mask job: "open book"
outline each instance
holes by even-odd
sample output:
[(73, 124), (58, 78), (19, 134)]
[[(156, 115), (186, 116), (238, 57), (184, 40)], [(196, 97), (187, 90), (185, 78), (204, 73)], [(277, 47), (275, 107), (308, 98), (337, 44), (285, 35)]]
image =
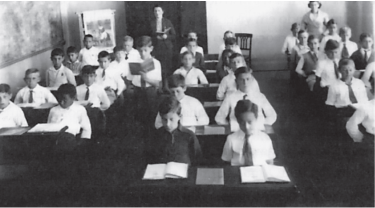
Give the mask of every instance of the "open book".
[(155, 69), (154, 62), (152, 58), (148, 58), (150, 59), (147, 59), (142, 62), (130, 62), (129, 64), (129, 68), (132, 75), (140, 75), (140, 71), (147, 72), (151, 71)]
[(35, 125), (33, 128), (28, 131), (28, 133), (38, 133), (55, 132), (60, 132), (63, 128), (67, 128), (64, 124), (58, 123), (42, 123)]
[(244, 183), (256, 183), (275, 182), (290, 182), (290, 180), (288, 176), (284, 167), (282, 166), (266, 165), (262, 165), (264, 166), (258, 166), (240, 167), (241, 178), (241, 182)]
[(203, 134), (206, 135), (225, 135), (225, 127), (223, 126), (204, 126), (204, 130)]
[(161, 35), (165, 34), (172, 28), (170, 27), (168, 28), (163, 31), (156, 31), (156, 35), (160, 36)]
[(188, 164), (182, 163), (172, 162), (170, 162), (166, 164), (148, 164), (145, 173), (143, 177), (143, 180), (158, 180), (168, 178), (187, 178)]

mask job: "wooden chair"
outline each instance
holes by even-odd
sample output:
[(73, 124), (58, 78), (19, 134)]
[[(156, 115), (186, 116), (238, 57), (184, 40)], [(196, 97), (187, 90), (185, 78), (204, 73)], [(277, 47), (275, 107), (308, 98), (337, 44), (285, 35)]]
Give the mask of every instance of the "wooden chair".
[(245, 55), (245, 60), (249, 67), (251, 67), (251, 56), (252, 42), (253, 34), (243, 33), (237, 33), (235, 34), (237, 43), (239, 46), (241, 50), (248, 51), (248, 56)]

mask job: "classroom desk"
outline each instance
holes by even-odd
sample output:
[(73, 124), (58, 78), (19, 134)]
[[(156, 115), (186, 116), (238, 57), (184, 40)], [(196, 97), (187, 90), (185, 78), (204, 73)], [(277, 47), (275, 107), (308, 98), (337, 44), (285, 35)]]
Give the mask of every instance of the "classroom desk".
[(217, 83), (212, 83), (208, 84), (190, 85), (188, 85), (185, 94), (196, 98), (203, 103), (203, 102), (208, 101), (216, 101), (216, 95), (219, 84)]
[(288, 174), (292, 182), (286, 183), (271, 183), (243, 184), (241, 183), (239, 167), (225, 166), (218, 166), (224, 169), (224, 185), (196, 185), (197, 167), (189, 167), (187, 179), (144, 180), (142, 178), (146, 167), (138, 171), (138, 178), (128, 187), (127, 191), (130, 196), (129, 199), (133, 199), (134, 206), (211, 206), (284, 206), (289, 202), (293, 200), (297, 197), (298, 192), (290, 174)]
[(203, 105), (207, 114), (209, 118), (210, 122), (209, 124), (215, 124), (215, 117), (222, 103), (222, 101), (212, 101), (210, 102), (204, 102)]
[(40, 106), (35, 106), (19, 105), (23, 111), (29, 126), (34, 126), (39, 123), (47, 123), (48, 119), (48, 116), (51, 108), (59, 104), (47, 103)]

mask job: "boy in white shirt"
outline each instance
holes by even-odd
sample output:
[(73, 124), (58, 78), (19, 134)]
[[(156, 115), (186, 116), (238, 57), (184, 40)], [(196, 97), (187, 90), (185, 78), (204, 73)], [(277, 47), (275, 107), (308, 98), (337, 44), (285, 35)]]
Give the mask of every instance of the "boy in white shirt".
[[(198, 40), (197, 33), (193, 31), (190, 31), (187, 35), (186, 40), (194, 40), (196, 43)], [(203, 48), (197, 45), (196, 50), (196, 52), (198, 52), (202, 54), (203, 55), (204, 55), (204, 51)], [(183, 46), (180, 51), (180, 54), (182, 54), (187, 51), (188, 51), (188, 50), (187, 46)]]
[(0, 128), (15, 127), (24, 127), (28, 126), (28, 124), (21, 108), (16, 105), (12, 102), (10, 100), (12, 97), (12, 95), (9, 84), (0, 84)]
[(341, 42), (341, 37), (338, 35), (337, 30), (338, 29), (337, 24), (334, 19), (332, 19), (327, 22), (327, 26), (328, 34), (322, 38), (324, 39), (321, 40), (320, 51), (323, 52), (324, 52), (325, 48), (325, 46), (328, 40), (334, 40), (338, 42)]
[[(237, 53), (243, 54), (240, 48), (236, 43), (236, 39), (235, 34), (231, 31), (226, 31), (224, 34), (223, 41), (224, 39), (224, 43), (221, 44), (219, 50), (219, 57), (218, 59), (220, 62), (222, 51), (226, 49), (230, 49)], [(226, 41), (229, 39), (231, 39), (230, 41)], [(229, 45), (230, 43), (230, 47)]]
[(294, 46), (298, 45), (299, 42), (298, 37), (298, 32), (300, 29), (300, 25), (297, 23), (293, 23), (290, 30), (291, 30), (292, 34), (289, 34), (285, 39), (282, 49), (282, 53), (286, 55), (288, 63), (290, 62), (290, 58), (292, 50), (294, 47)]
[[(185, 79), (182, 75), (178, 74), (174, 74), (168, 78), (168, 85), (169, 89), (181, 104), (181, 118), (180, 122), (182, 126), (187, 127), (206, 125), (210, 124), (209, 123), (209, 118), (203, 106), (200, 101), (193, 97), (185, 95), (186, 87), (185, 83)], [(162, 123), (160, 115), (158, 113), (155, 123), (155, 128), (159, 128), (162, 127)]]
[(89, 65), (98, 66), (99, 64), (97, 58), (97, 57), (99, 53), (99, 49), (95, 47), (94, 48), (93, 36), (90, 34), (86, 35), (85, 35), (83, 40), (84, 44), (85, 47), (80, 50), (78, 59), (81, 63), (82, 61), (83, 66), (85, 65)]
[(49, 87), (58, 87), (62, 84), (68, 83), (72, 84), (76, 87), (76, 83), (74, 75), (72, 71), (64, 66), (62, 63), (64, 59), (64, 53), (62, 49), (58, 48), (52, 50), (51, 55), (51, 60), (53, 64), (53, 67), (48, 68), (46, 72), (46, 86)]
[(83, 63), (78, 60), (79, 52), (79, 51), (76, 47), (72, 46), (68, 47), (66, 52), (68, 59), (63, 65), (70, 69), (73, 73), (74, 74), (77, 85), (79, 85), (83, 83), (83, 82), (80, 76), (82, 67), (84, 66)]
[(35, 68), (31, 68), (26, 70), (24, 80), (26, 84), (26, 86), (19, 91), (16, 96), (14, 102), (15, 104), (32, 103), (38, 104), (51, 103), (56, 103), (57, 105), (57, 101), (54, 95), (47, 89), (39, 85), (38, 83), (40, 80), (40, 74), (39, 70)]
[(125, 36), (124, 39), (123, 43), (124, 55), (124, 59), (129, 62), (133, 62), (137, 61), (141, 58), (139, 53), (138, 50), (134, 49), (133, 47), (134, 41), (132, 37), (130, 36)]
[(203, 72), (199, 69), (194, 67), (193, 65), (195, 62), (195, 58), (192, 52), (188, 51), (185, 51), (181, 56), (181, 61), (183, 65), (183, 66), (176, 70), (173, 74), (180, 74), (185, 77), (186, 86), (187, 85), (195, 85), (199, 83), (202, 84), (208, 84), (207, 78), (206, 77)]
[[(246, 64), (244, 58), (241, 54), (235, 53), (230, 56), (230, 61), (231, 69), (228, 74), (221, 81), (219, 85), (216, 97), (218, 100), (222, 100), (231, 93), (235, 92), (237, 90), (237, 86), (235, 74), (234, 74), (237, 69), (241, 67), (246, 67)], [(251, 88), (256, 91), (260, 91), (258, 83), (255, 78), (251, 75), (251, 77), (250, 88)], [(251, 68), (250, 71), (252, 72)]]
[(128, 77), (129, 71), (129, 65), (128, 61), (126, 61), (124, 56), (125, 52), (122, 47), (116, 46), (115, 48), (114, 46), (113, 52), (115, 56), (115, 60), (112, 61), (109, 66), (107, 70), (107, 72), (108, 72), (115, 76), (121, 76), (124, 80), (127, 75)]
[(351, 28), (346, 26), (339, 29), (339, 36), (341, 37), (340, 46), (340, 50), (341, 58), (350, 58), (350, 57), (354, 52), (358, 50), (358, 46), (357, 43), (354, 42), (350, 40), (350, 39), (352, 35)]
[(260, 130), (257, 125), (257, 120), (259, 116), (258, 106), (250, 101), (248, 100), (239, 100), (236, 105), (235, 110), (235, 115), (239, 124), (239, 130), (229, 135), (224, 146), (222, 156), (222, 160), (230, 162), (232, 166), (253, 166), (269, 164), (273, 165), (273, 161), (276, 156), (273, 148), (272, 141), (268, 135)]

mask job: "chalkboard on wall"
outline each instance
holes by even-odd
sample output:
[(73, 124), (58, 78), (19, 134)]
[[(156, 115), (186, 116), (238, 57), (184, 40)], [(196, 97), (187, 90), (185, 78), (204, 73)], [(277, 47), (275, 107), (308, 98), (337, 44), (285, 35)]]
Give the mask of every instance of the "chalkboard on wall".
[(0, 2), (0, 68), (7, 66), (32, 56), (43, 52), (63, 43), (63, 33), (60, 8), (60, 2), (30, 2), (13, 1), (11, 2)]

